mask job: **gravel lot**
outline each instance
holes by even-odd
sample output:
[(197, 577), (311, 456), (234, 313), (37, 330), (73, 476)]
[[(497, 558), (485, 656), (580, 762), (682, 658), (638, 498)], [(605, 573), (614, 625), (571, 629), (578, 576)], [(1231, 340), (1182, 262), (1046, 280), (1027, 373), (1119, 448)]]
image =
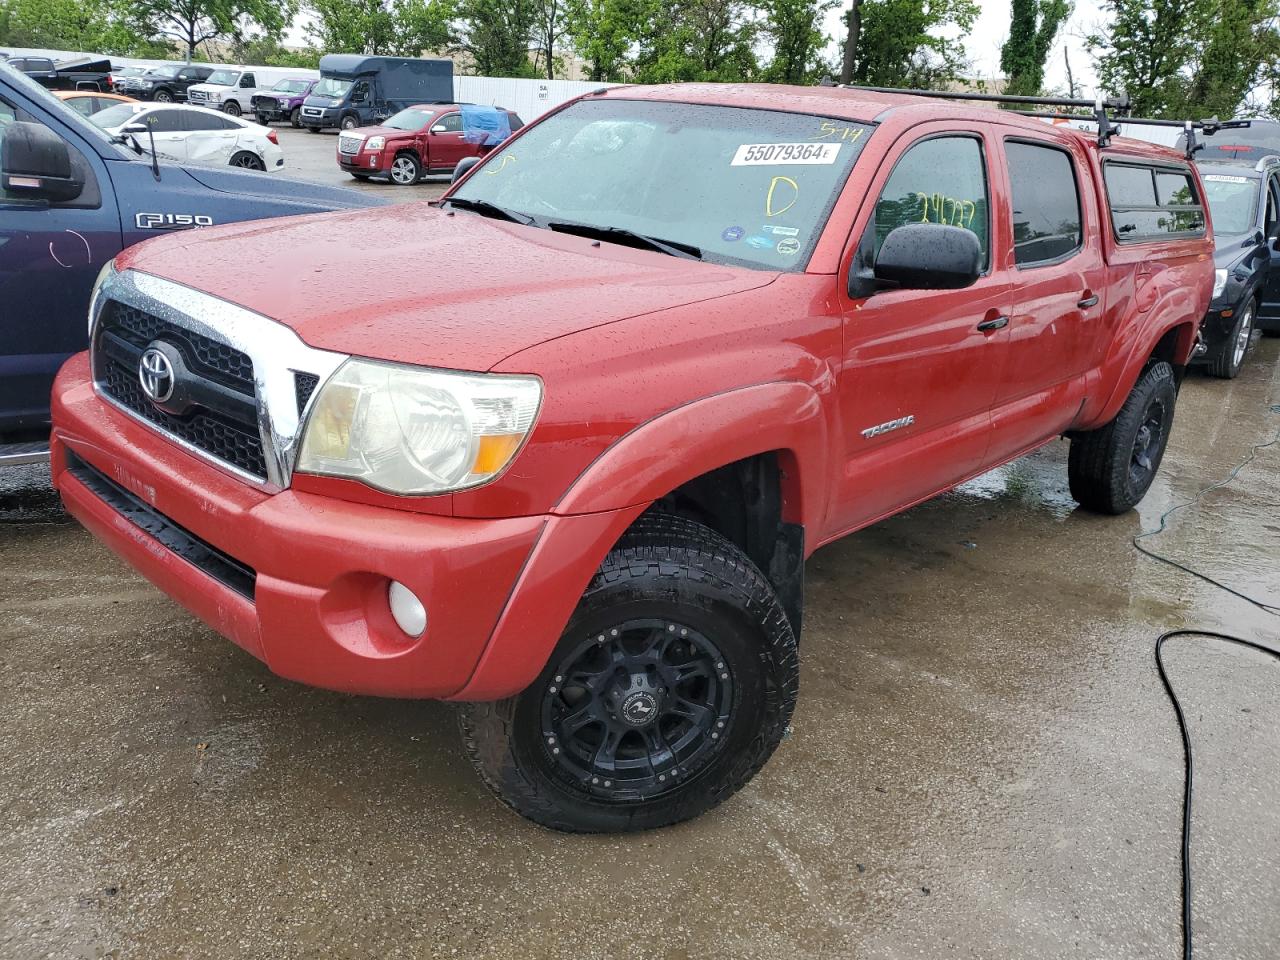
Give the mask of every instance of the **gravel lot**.
[[(164, 598), (62, 514), (40, 468), (0, 473), (0, 840), (0, 958), (538, 958), (1170, 958), (1178, 952), (1178, 840), (1182, 760), (1176, 726), (1152, 665), (1158, 632), (1191, 624), (1276, 642), (1277, 620), (1135, 552), (1129, 541), (1170, 506), (1220, 478), (1280, 426), (1280, 340), (1265, 340), (1237, 382), (1188, 379), (1164, 470), (1140, 511), (1114, 519), (1079, 513), (1067, 494), (1064, 442), (819, 552), (811, 559), (801, 695), (792, 736), (748, 789), (702, 820), (645, 836), (590, 838), (557, 836), (522, 821), (492, 799), (460, 757), (451, 707), (337, 695), (285, 683)], [(1194, 839), (1198, 958), (1270, 959), (1280, 938), (1280, 767), (1273, 736), (1280, 723), (1280, 664), (1209, 641), (1182, 641), (1169, 647), (1170, 672), (1192, 721), (1198, 768)], [(1268, 449), (1233, 484), (1179, 515), (1151, 547), (1280, 603), (1280, 450)], [(333, 164), (334, 135), (280, 130), (291, 174), (353, 185)], [(411, 188), (360, 186), (404, 199), (438, 196), (443, 182)]]

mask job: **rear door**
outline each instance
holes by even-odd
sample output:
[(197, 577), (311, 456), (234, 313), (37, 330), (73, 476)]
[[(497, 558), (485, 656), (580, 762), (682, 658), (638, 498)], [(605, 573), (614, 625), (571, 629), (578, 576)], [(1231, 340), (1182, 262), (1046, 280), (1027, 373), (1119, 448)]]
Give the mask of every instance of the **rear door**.
[[(869, 193), (877, 199), (860, 213), (839, 281), (845, 322), (845, 354), (839, 382), (844, 464), (832, 530), (847, 532), (961, 482), (980, 468), (988, 443), (991, 410), (1008, 336), (1006, 319), (1012, 309), (1007, 219), (991, 215), (1005, 189), (997, 136), (987, 124), (927, 123), (903, 135), (884, 160)], [(959, 290), (882, 289), (866, 297), (851, 298), (843, 287), (850, 267), (869, 269), (881, 242), (895, 227), (916, 222), (944, 223), (972, 230), (978, 237), (986, 260), (982, 274), (972, 286)]]
[(0, 431), (40, 429), (47, 423), (50, 390), (54, 375), (68, 355), (86, 348), (86, 314), (90, 290), (101, 267), (122, 248), (119, 215), (106, 163), (90, 148), (52, 118), (31, 116), (14, 103), (0, 96), (0, 140), (12, 121), (42, 122), (68, 143), (73, 167), (85, 178), (85, 189), (75, 201), (52, 205), (0, 192), (0, 342)]
[(219, 166), (228, 164), (232, 155), (236, 152), (239, 133), (243, 129), (234, 119), (214, 114), (208, 114), (195, 110), (181, 111), (186, 135), (187, 160), (192, 163)]
[(1037, 137), (1019, 129), (1003, 137), (1003, 158), (1010, 185), (1010, 202), (998, 212), (1010, 220), (1012, 239), (1011, 262), (1015, 299), (992, 417), (992, 442), (986, 459), (999, 463), (1064, 431), (1075, 418), (1083, 401), (1085, 376), (1095, 363), (1104, 332), (1106, 269), (1101, 250), (1099, 212), (1086, 153), (1069, 137)]

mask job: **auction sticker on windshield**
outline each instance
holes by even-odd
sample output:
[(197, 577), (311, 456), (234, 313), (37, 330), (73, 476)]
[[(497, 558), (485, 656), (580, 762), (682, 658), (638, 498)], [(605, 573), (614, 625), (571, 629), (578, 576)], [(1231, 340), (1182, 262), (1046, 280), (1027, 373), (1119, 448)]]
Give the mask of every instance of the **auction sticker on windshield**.
[(1243, 184), (1248, 182), (1247, 178), (1241, 176), (1221, 175), (1203, 175), (1202, 179), (1207, 182), (1213, 182), (1234, 183)]
[(841, 143), (812, 143), (796, 142), (792, 143), (747, 144), (739, 146), (731, 162), (732, 166), (801, 164), (818, 165), (829, 165), (835, 163), (840, 151)]

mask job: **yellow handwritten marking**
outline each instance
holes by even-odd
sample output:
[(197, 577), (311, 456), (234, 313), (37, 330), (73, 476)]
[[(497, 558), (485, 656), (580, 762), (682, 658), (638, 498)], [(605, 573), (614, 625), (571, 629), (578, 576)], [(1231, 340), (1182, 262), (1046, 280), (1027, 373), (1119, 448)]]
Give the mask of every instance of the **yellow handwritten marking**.
[(938, 193), (930, 195), (919, 193), (921, 205), (921, 214), (919, 222), (932, 222), (971, 228), (976, 215), (976, 202), (952, 197)]
[(823, 121), (820, 125), (818, 134), (810, 138), (811, 140), (826, 139), (839, 134), (840, 141), (855, 142), (862, 136), (864, 131), (860, 128), (852, 128), (848, 126), (840, 126), (830, 121)]
[(488, 175), (495, 175), (505, 169), (508, 163), (517, 161), (517, 157), (511, 153), (507, 153), (502, 156), (500, 161), (495, 169), (486, 169), (485, 172)]
[[(783, 214), (792, 208), (798, 200), (798, 183), (790, 177), (782, 176), (774, 176), (771, 181), (767, 194), (765, 208), (766, 216), (770, 218)], [(792, 188), (793, 192), (790, 202), (780, 209), (774, 209), (774, 203), (775, 191), (780, 183), (786, 183)]]

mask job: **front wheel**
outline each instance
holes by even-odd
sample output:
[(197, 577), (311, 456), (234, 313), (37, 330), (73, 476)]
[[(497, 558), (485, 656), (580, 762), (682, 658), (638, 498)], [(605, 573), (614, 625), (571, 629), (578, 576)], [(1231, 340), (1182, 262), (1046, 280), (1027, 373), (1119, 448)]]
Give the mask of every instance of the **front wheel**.
[(357, 115), (350, 114), (343, 117), (340, 123), (341, 129), (346, 130), (353, 129), (358, 126), (359, 121)]
[(1096, 512), (1119, 515), (1131, 509), (1143, 498), (1153, 482), (1168, 443), (1177, 395), (1173, 370), (1167, 362), (1160, 361), (1149, 366), (1134, 387), (1115, 419), (1100, 429), (1072, 436), (1068, 462), (1069, 486), (1072, 497), (1086, 508)]
[(797, 648), (792, 628), (765, 577), (735, 545), (706, 527), (682, 518), (657, 514), (641, 517), (607, 557), (585, 593), (541, 676), (521, 694), (500, 702), (464, 705), (459, 718), (468, 756), (490, 788), (518, 813), (547, 827), (568, 832), (619, 832), (656, 828), (684, 821), (711, 809), (746, 784), (769, 758), (785, 733), (799, 692)]
[(168, 89), (162, 88), (154, 93), (154, 100), (159, 103), (170, 103), (174, 102), (174, 96)]
[(397, 185), (405, 186), (414, 184), (419, 180), (421, 172), (421, 165), (415, 156), (406, 153), (395, 156), (389, 171), (390, 180)]
[(242, 113), (239, 103), (233, 100), (225, 103), (222, 108), (225, 113), (233, 117), (240, 117)]
[(289, 118), (292, 127), (296, 128), (300, 127), (300, 107), (294, 107), (291, 112)]
[(1230, 335), (1222, 346), (1217, 356), (1208, 366), (1208, 371), (1212, 376), (1225, 379), (1233, 379), (1238, 377), (1252, 345), (1256, 307), (1255, 301), (1251, 298), (1240, 309)]

